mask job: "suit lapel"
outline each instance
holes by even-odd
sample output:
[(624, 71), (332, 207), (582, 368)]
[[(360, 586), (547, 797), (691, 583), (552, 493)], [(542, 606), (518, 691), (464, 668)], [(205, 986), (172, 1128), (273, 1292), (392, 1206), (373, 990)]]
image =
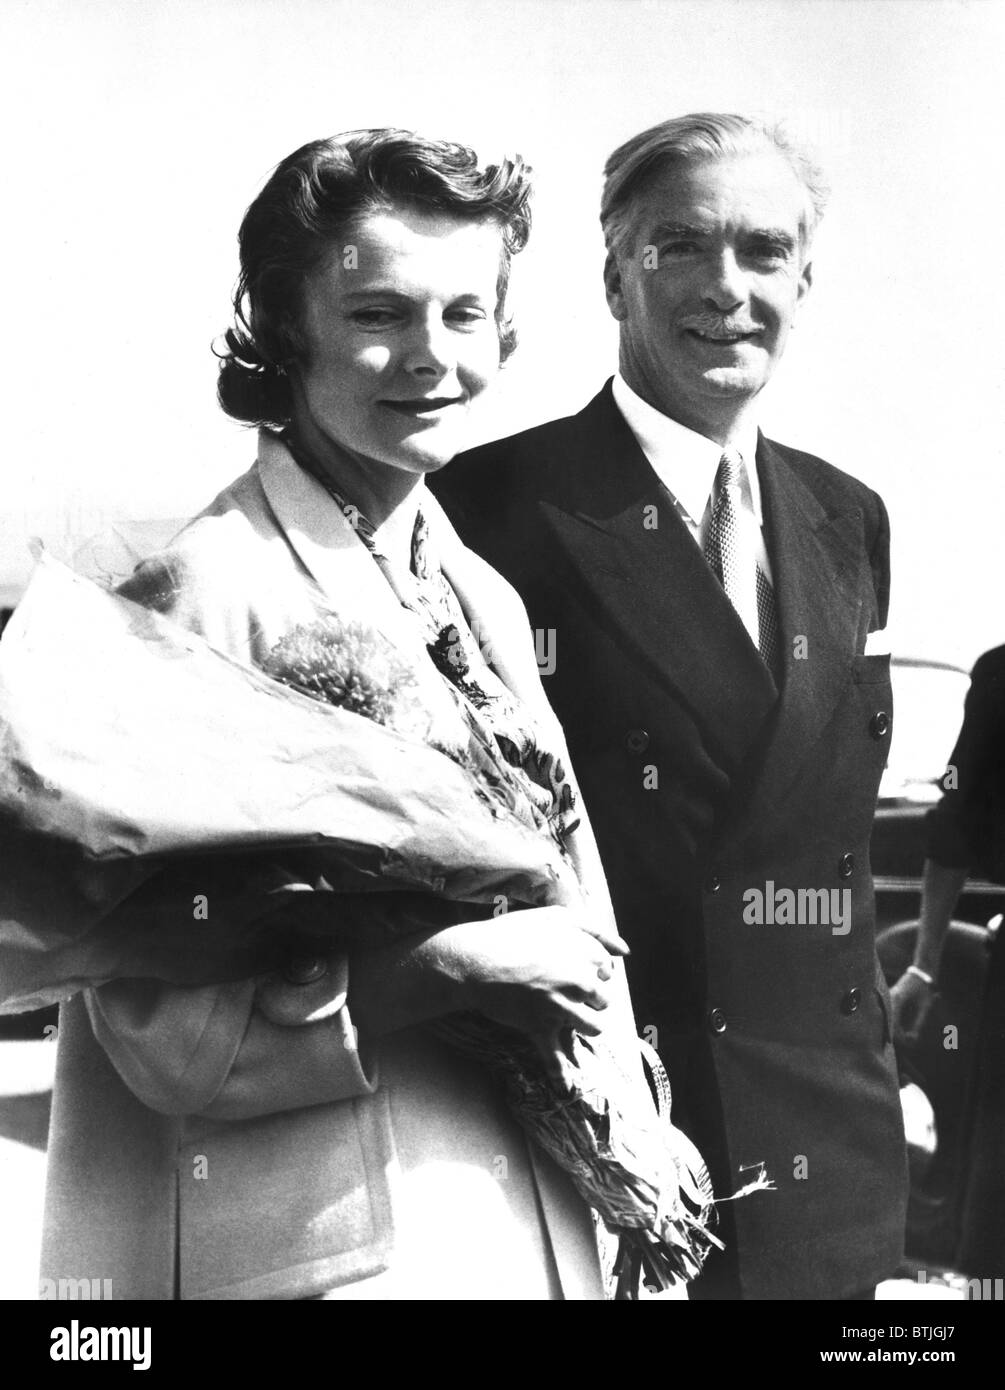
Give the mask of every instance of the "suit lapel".
[(746, 760), (778, 695), (775, 684), (739, 619), (615, 405), (608, 386), (575, 420), (582, 436), (570, 452), (580, 465), (575, 475), (561, 478), (561, 501), (545, 498), (542, 513), (559, 550), (573, 564), (578, 582), (588, 589), (590, 607), (631, 655), (686, 704), (731, 766), (737, 767)]
[(794, 466), (762, 436), (757, 458), (763, 496), (768, 549), (771, 557), (786, 671), (781, 696), (758, 772), (756, 791), (748, 812), (756, 816), (784, 795), (818, 742), (848, 681), (862, 606), (861, 567), (864, 562), (861, 543), (861, 511), (854, 504), (835, 510), (825, 509)]

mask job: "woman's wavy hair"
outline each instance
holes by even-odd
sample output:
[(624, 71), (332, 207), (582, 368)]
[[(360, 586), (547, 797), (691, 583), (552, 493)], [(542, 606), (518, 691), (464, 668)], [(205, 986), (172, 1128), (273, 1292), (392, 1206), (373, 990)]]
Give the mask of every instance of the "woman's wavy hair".
[(524, 248), (530, 232), (530, 170), (518, 156), (480, 169), (475, 153), (462, 145), (426, 139), (408, 131), (387, 128), (355, 131), (308, 143), (280, 163), (246, 213), (239, 232), (240, 275), (233, 298), (235, 325), (226, 332), (218, 380), (218, 401), (229, 416), (248, 423), (282, 426), (290, 421), (293, 402), (287, 368), (305, 360), (306, 346), (302, 325), (304, 281), (355, 222), (368, 213), (402, 207), (446, 214), (467, 222), (493, 221), (500, 227), (501, 247), (496, 313), (501, 362), (516, 348), (516, 333), (504, 310), (512, 256)]

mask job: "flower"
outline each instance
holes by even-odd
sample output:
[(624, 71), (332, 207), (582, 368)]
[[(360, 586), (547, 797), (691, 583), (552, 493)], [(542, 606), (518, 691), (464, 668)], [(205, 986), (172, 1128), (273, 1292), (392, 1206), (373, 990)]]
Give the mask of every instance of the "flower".
[[(443, 928), (445, 900), (477, 919), (503, 894), (513, 908), (580, 901), (570, 860), (520, 768), (510, 766), (492, 737), (456, 694), (457, 744), (437, 746), (422, 678), (379, 633), (335, 613), (289, 633), (269, 652), (265, 672), (238, 664), (163, 617), (44, 561), (0, 645), (0, 831), (12, 846), (0, 885), (0, 1009), (29, 1007), (123, 974), (201, 985), (247, 974), (262, 923), (211, 916), (194, 936), (190, 924), (171, 920), (127, 943), (103, 926), (116, 905), (167, 864), (231, 850), (245, 856), (249, 878), (265, 856), (291, 853), (352, 910), (361, 895), (381, 908), (368, 919), (398, 933)], [(570, 1085), (551, 1080), (528, 1039), (477, 1014), (462, 1014), (428, 1025), (498, 1075), (517, 1121), (562, 1168), (621, 1243), (619, 1297), (636, 1297), (641, 1275), (659, 1287), (694, 1276), (715, 1238), (709, 1229), (713, 1208), (707, 1172), (694, 1146), (647, 1103), (641, 1074), (627, 1075), (606, 1042), (569, 1034)], [(68, 717), (66, 689), (75, 692)]]

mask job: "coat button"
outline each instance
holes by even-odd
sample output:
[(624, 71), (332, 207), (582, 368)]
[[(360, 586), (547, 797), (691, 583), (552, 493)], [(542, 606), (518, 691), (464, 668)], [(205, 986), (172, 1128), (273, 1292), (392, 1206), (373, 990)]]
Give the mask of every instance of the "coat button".
[(709, 1018), (709, 1024), (712, 1031), (717, 1034), (721, 1034), (725, 1032), (727, 1028), (727, 1021), (722, 1010), (718, 1008), (714, 1008), (710, 1011)]
[(860, 1003), (860, 993), (858, 987), (852, 987), (844, 995), (841, 1002), (841, 1011), (846, 1015), (850, 1015), (858, 1010)]
[(886, 737), (889, 732), (891, 720), (889, 715), (885, 710), (880, 710), (875, 713), (870, 720), (869, 731), (872, 738), (878, 741)]
[(704, 888), (707, 893), (712, 894), (719, 893), (721, 886), (721, 879), (716, 873), (712, 872), (706, 878), (704, 884)]
[(321, 958), (305, 956), (291, 958), (284, 971), (284, 977), (291, 984), (304, 986), (313, 983), (327, 974), (327, 963)]
[(838, 865), (838, 873), (840, 878), (845, 879), (850, 878), (854, 871), (854, 855), (851, 853), (845, 853), (840, 859)]
[(650, 742), (649, 733), (643, 729), (630, 729), (626, 735), (625, 744), (628, 751), (633, 754), (642, 754), (648, 749)]

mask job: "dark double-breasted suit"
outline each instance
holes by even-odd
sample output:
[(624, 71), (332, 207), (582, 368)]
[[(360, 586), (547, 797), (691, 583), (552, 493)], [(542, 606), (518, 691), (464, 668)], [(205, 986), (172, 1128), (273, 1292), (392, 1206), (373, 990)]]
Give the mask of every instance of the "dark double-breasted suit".
[[(777, 685), (614, 403), (609, 385), (580, 413), (462, 455), (433, 484), (463, 536), (515, 585), (527, 604), (552, 703), (563, 723), (631, 956), (628, 967), (638, 1019), (668, 1063), (678, 1119), (704, 1149), (721, 1196), (743, 1187), (762, 1165), (775, 1186), (725, 1205), (723, 1231), (732, 1251), (711, 1285), (715, 1297), (841, 1299), (891, 1273), (901, 1252), (906, 1190), (903, 1136), (886, 989), (876, 962), (868, 834), (892, 725), (889, 657), (864, 655), (866, 636), (887, 621), (889, 534), (885, 509), (877, 494), (817, 458), (760, 439), (757, 461), (785, 657)], [(789, 921), (783, 889), (792, 891), (797, 921)]]

